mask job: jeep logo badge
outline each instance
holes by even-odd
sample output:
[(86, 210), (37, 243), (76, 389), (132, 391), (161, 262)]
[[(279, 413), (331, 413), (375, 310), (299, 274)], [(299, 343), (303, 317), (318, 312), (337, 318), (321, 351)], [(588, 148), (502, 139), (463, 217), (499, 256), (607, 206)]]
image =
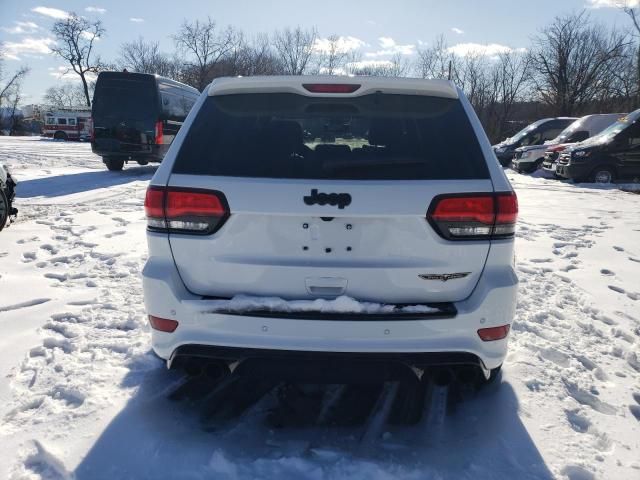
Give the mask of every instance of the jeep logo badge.
[(304, 203), (307, 205), (312, 205), (316, 204), (321, 205), (325, 205), (338, 206), (339, 209), (342, 209), (346, 206), (350, 205), (352, 199), (350, 194), (346, 193), (318, 193), (318, 189), (312, 189), (310, 195), (303, 197)]

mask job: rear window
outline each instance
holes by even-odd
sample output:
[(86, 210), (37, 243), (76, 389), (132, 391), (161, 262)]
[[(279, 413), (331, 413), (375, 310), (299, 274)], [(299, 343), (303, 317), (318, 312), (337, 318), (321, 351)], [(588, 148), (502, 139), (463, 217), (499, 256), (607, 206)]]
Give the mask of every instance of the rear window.
[(489, 177), (487, 166), (471, 124), (459, 100), (422, 96), (385, 94), (373, 94), (350, 98), (323, 98), (284, 93), (271, 94), (239, 94), (208, 97), (197, 115), (179, 152), (173, 169), (173, 173), (203, 175), (269, 178), (407, 180), (432, 179), (484, 179)]
[(128, 74), (124, 76), (109, 76), (99, 78), (95, 90), (93, 106), (93, 117), (138, 118), (157, 117), (159, 113), (159, 103), (157, 89), (155, 81), (152, 77), (139, 77), (133, 74)]

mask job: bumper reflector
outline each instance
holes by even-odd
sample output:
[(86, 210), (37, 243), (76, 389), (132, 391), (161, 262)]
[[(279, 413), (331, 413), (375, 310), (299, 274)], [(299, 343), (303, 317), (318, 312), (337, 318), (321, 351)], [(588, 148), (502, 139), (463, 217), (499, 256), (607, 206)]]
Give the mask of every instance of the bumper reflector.
[(178, 326), (178, 322), (174, 320), (166, 319), (157, 317), (150, 315), (148, 315), (150, 325), (154, 329), (160, 331), (171, 333), (175, 331)]
[(510, 330), (510, 325), (504, 325), (502, 326), (494, 327), (479, 329), (477, 332), (482, 341), (492, 341), (504, 339), (508, 334)]

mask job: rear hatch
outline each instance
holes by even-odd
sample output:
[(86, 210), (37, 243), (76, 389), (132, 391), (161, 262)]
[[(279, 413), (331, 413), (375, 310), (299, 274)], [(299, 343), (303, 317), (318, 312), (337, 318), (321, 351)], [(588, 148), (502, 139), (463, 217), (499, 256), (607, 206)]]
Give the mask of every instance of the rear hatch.
[(116, 72), (104, 72), (99, 75), (96, 86), (92, 111), (94, 134), (94, 148), (100, 152), (121, 153), (150, 153), (156, 138), (156, 123), (159, 119), (160, 108), (155, 77), (152, 75)]
[(325, 298), (346, 295), (365, 301), (401, 304), (459, 301), (469, 296), (477, 283), (490, 249), (490, 240), (446, 240), (427, 219), (427, 212), (435, 197), (446, 194), (468, 194), (464, 198), (493, 195), (493, 187), (483, 154), (460, 99), (413, 95), (377, 93), (359, 96), (308, 96), (291, 93), (250, 93), (207, 97), (177, 155), (167, 187), (172, 196), (173, 208), (199, 199), (186, 198), (180, 190), (187, 188), (189, 192), (216, 192), (222, 225), (213, 225), (214, 233), (199, 235), (180, 233), (180, 221), (169, 235), (174, 260), (187, 289), (199, 295), (224, 298), (242, 294), (299, 299)]

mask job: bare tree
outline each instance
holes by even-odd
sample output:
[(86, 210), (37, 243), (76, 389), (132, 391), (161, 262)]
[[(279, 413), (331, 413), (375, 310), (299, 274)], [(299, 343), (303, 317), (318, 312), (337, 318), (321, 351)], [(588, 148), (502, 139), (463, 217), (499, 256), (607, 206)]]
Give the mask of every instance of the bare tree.
[(453, 78), (457, 64), (457, 57), (450, 51), (444, 36), (440, 35), (431, 46), (418, 49), (417, 56), (416, 70), (418, 75), (423, 78), (448, 79)]
[(29, 72), (31, 70), (27, 67), (23, 66), (13, 73), (4, 84), (0, 84), (0, 108), (4, 101), (8, 99), (16, 88), (19, 89), (22, 81)]
[(462, 56), (454, 55), (443, 36), (438, 36), (431, 45), (419, 49), (415, 66), (415, 73), (424, 78), (450, 79), (464, 91), (490, 137), (497, 138), (502, 134), (506, 123), (513, 110), (514, 105), (522, 99), (529, 86), (530, 71), (530, 56), (516, 51), (507, 51), (494, 57), (472, 52)]
[(534, 38), (531, 54), (531, 64), (535, 75), (536, 89), (541, 99), (553, 107), (556, 113), (562, 115), (571, 115), (576, 113), (591, 101), (598, 97), (612, 77), (612, 68), (622, 55), (628, 42), (625, 35), (612, 29), (609, 33), (602, 27), (591, 23), (585, 12), (557, 17)]
[(195, 86), (202, 91), (211, 80), (210, 73), (215, 66), (232, 50), (234, 43), (238, 41), (238, 33), (229, 26), (220, 32), (215, 21), (208, 17), (206, 21), (183, 22), (178, 32), (173, 38), (178, 49), (191, 57), (191, 61), (186, 62), (186, 66), (195, 74)]
[(493, 111), (488, 113), (494, 117), (491, 133), (497, 138), (502, 138), (505, 129), (506, 123), (512, 114), (514, 106), (518, 101), (523, 100), (525, 94), (530, 93), (529, 89), (531, 85), (530, 79), (531, 67), (531, 56), (527, 54), (511, 51), (513, 52), (505, 52), (500, 54), (494, 69), (493, 80), (493, 84), (497, 86), (497, 101)]
[(104, 66), (98, 56), (92, 56), (93, 52), (94, 42), (106, 32), (100, 20), (90, 21), (72, 12), (67, 18), (55, 22), (53, 26), (52, 31), (57, 40), (57, 44), (51, 49), (53, 53), (59, 56), (69, 64), (69, 69), (79, 75), (81, 79), (87, 106), (91, 106), (91, 100), (89, 90), (89, 80), (86, 74), (97, 73)]
[[(29, 67), (22, 66), (11, 75), (7, 80), (0, 84), (0, 107), (2, 107), (3, 101), (7, 101), (16, 88), (20, 87), (22, 81), (29, 71)], [(0, 46), (0, 83), (3, 79), (3, 71), (4, 55)]]
[(411, 69), (411, 65), (408, 59), (404, 55), (400, 53), (396, 53), (391, 57), (388, 69), (388, 75), (394, 77), (404, 77), (408, 75)]
[[(631, 19), (633, 27), (634, 35), (636, 39), (640, 38), (640, 6), (632, 6), (632, 3), (625, 0), (619, 0), (618, 4), (629, 17)], [(640, 104), (640, 43), (636, 46), (635, 53), (635, 71), (633, 76), (636, 80), (635, 96), (636, 96), (636, 105)]]
[[(20, 67), (4, 84), (0, 84), (0, 108), (4, 103), (8, 104), (8, 108), (4, 112), (0, 109), (0, 123), (8, 126), (9, 131), (9, 135), (13, 135), (18, 128), (22, 115), (18, 109), (18, 105), (22, 99), (21, 92), (21, 84), (29, 69), (25, 67)], [(0, 80), (2, 80), (3, 74), (3, 67), (4, 55), (0, 44)]]
[(638, 68), (637, 49), (637, 45), (628, 45), (625, 52), (618, 60), (611, 70), (612, 76), (610, 80), (607, 84), (606, 94), (599, 103), (602, 111), (632, 111), (640, 104), (639, 99), (639, 84), (640, 84)]
[(159, 50), (159, 42), (155, 41), (145, 41), (141, 36), (137, 40), (123, 43), (120, 48), (120, 56), (118, 62), (119, 67), (129, 71), (141, 73), (156, 74), (168, 77), (175, 76), (176, 70), (176, 66), (170, 57)]
[(49, 106), (56, 109), (63, 108), (71, 109), (79, 106), (85, 101), (83, 88), (79, 85), (68, 84), (64, 84), (59, 86), (53, 86), (47, 89), (43, 98), (45, 103)]
[(19, 128), (22, 117), (20, 110), (18, 109), (18, 105), (22, 99), (21, 92), (21, 83), (16, 83), (18, 84), (14, 84), (13, 91), (9, 101), (9, 112), (8, 116), (9, 122), (9, 136), (14, 135)]
[(338, 35), (333, 34), (324, 41), (316, 40), (315, 48), (317, 55), (318, 73), (332, 75), (344, 72), (345, 66), (348, 59), (350, 50), (345, 47), (341, 39)]
[(301, 75), (305, 73), (310, 64), (310, 61), (313, 54), (313, 47), (318, 36), (316, 28), (304, 30), (299, 26), (294, 29), (288, 28), (275, 32), (272, 39), (273, 45), (281, 63), (285, 74), (294, 75)]
[(369, 62), (347, 62), (348, 72), (350, 74), (360, 76), (375, 76), (398, 77), (402, 77), (407, 76), (411, 69), (411, 65), (407, 58), (398, 52), (392, 56), (390, 60), (384, 60)]
[(275, 75), (284, 73), (284, 69), (271, 46), (268, 34), (258, 34), (247, 47), (247, 64), (244, 75)]

